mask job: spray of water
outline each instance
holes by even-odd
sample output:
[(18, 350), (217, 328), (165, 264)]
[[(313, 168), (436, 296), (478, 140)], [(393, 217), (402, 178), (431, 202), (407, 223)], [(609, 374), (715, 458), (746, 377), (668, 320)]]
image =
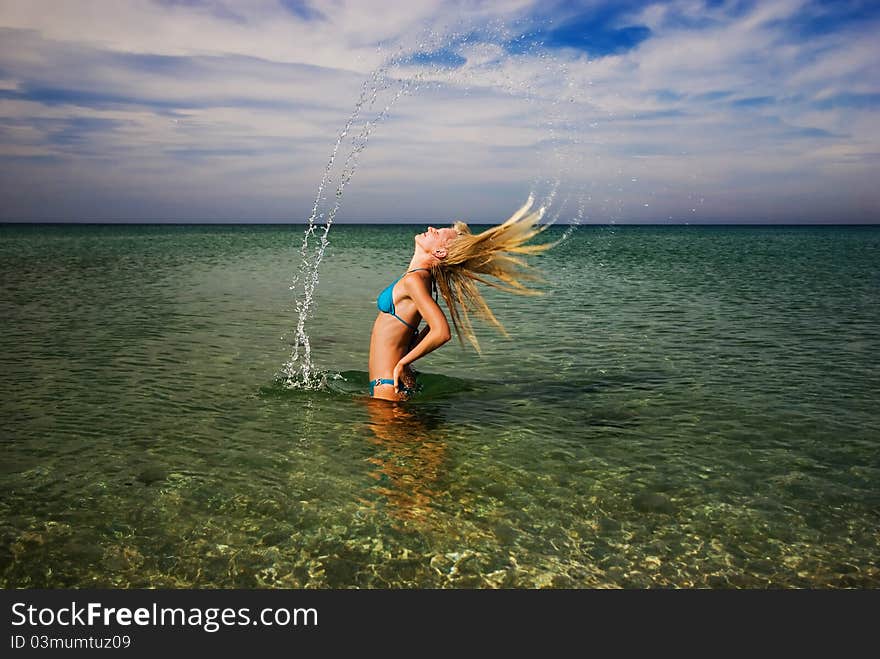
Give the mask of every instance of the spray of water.
[[(319, 184), (300, 249), (300, 263), (288, 286), (295, 296), (296, 324), (292, 339), (290, 357), (281, 370), (283, 379), (287, 387), (309, 389), (323, 387), (327, 376), (313, 365), (311, 346), (306, 326), (314, 311), (315, 290), (319, 282), (319, 268), (329, 243), (329, 233), (343, 200), (344, 190), (356, 172), (360, 155), (366, 147), (376, 126), (386, 119), (394, 105), (402, 98), (428, 86), (454, 82), (467, 93), (470, 85), (487, 86), (505, 91), (512, 97), (541, 107), (541, 130), (551, 151), (551, 157), (542, 163), (532, 183), (530, 193), (548, 210), (552, 207), (568, 170), (582, 166), (582, 156), (577, 148), (566, 151), (564, 147), (578, 146), (577, 137), (580, 127), (573, 124), (574, 83), (570, 78), (566, 63), (543, 50), (540, 43), (532, 44), (529, 54), (538, 56), (543, 66), (536, 77), (530, 77), (513, 65), (503, 66), (491, 60), (459, 68), (430, 62), (419, 70), (397, 77), (402, 65), (412, 64), (414, 53), (436, 52), (454, 47), (461, 49), (493, 42), (512, 43), (510, 28), (498, 24), (476, 39), (471, 30), (429, 31), (410, 50), (401, 46), (365, 79), (351, 114), (337, 137)], [(566, 240), (585, 217), (587, 204), (591, 199), (582, 186), (574, 190), (568, 190), (561, 205), (547, 216), (549, 222), (561, 219), (571, 198), (577, 199), (577, 213), (568, 219), (571, 225), (562, 235)], [(548, 92), (544, 83), (548, 79), (560, 81), (557, 89)], [(327, 193), (330, 189), (335, 192), (328, 203)]]
[[(282, 372), (286, 386), (293, 388), (319, 388), (325, 384), (325, 375), (314, 368), (311, 358), (311, 345), (305, 326), (313, 311), (315, 289), (319, 281), (319, 267), (329, 242), (329, 233), (342, 202), (345, 188), (354, 176), (360, 155), (366, 147), (374, 128), (386, 119), (391, 109), (401, 98), (418, 90), (428, 72), (420, 72), (411, 78), (397, 79), (389, 77), (389, 70), (404, 59), (402, 49), (373, 72), (363, 85), (360, 96), (351, 115), (337, 139), (321, 179), (300, 250), (300, 265), (289, 286), (296, 296), (297, 323), (290, 357), (283, 367)], [(351, 138), (349, 151), (345, 159), (335, 188), (334, 199), (329, 210), (322, 210), (322, 204), (326, 202), (325, 191), (332, 183), (332, 172), (341, 146), (364, 110), (370, 112), (380, 95), (389, 90), (391, 94), (380, 111), (371, 119), (365, 121), (358, 132)], [(310, 250), (310, 242), (322, 223), (318, 245)], [(428, 44), (424, 42), (418, 45), (423, 49)], [(430, 70), (436, 72), (439, 67), (433, 66)]]
[[(345, 159), (341, 176), (335, 190), (335, 201), (331, 209), (326, 212), (321, 210), (326, 187), (332, 183), (331, 175), (341, 145), (364, 109), (370, 110), (381, 92), (387, 89), (390, 83), (386, 75), (389, 64), (385, 64), (373, 72), (362, 88), (360, 96), (351, 115), (336, 141), (321, 179), (300, 250), (300, 265), (288, 288), (295, 292), (297, 320), (291, 357), (284, 365), (283, 372), (287, 386), (292, 387), (310, 388), (322, 384), (320, 378), (315, 381), (311, 359), (311, 345), (304, 327), (312, 311), (315, 289), (318, 283), (319, 266), (328, 244), (328, 234), (340, 206), (345, 186), (351, 179), (355, 170), (359, 153), (365, 148), (373, 128), (387, 113), (391, 106), (403, 94), (401, 89), (374, 120), (366, 122), (359, 132), (352, 140), (352, 148)], [(323, 219), (323, 227), (318, 246), (311, 253), (309, 249), (310, 241)]]

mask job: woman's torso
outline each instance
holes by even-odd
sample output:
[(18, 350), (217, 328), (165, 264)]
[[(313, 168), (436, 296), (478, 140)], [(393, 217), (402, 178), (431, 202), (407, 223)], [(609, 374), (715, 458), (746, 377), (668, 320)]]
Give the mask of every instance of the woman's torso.
[(391, 299), (396, 316), (380, 310), (374, 323), (371, 336), (369, 364), (369, 379), (390, 378), (398, 362), (408, 351), (415, 333), (415, 329), (422, 320), (414, 302), (406, 292), (406, 288), (402, 276), (391, 288)]

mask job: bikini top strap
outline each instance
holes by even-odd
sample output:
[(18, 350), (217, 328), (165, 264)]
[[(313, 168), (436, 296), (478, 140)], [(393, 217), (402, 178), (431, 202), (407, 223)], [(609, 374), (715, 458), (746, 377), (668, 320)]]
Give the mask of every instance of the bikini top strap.
[[(432, 273), (431, 280), (431, 287), (435, 302), (437, 301), (438, 297), (438, 291), (435, 279)], [(415, 268), (417, 269), (408, 270), (406, 274), (417, 271), (422, 270), (429, 271), (430, 273), (431, 268)]]

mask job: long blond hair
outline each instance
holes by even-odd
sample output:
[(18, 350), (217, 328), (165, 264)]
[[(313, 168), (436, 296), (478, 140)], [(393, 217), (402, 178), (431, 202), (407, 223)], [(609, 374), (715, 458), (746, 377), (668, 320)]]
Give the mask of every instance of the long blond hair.
[(527, 202), (505, 222), (473, 235), (466, 223), (457, 220), (453, 225), (459, 235), (448, 243), (446, 257), (431, 268), (439, 292), (445, 300), (457, 335), (463, 346), (465, 338), (479, 354), (480, 347), (473, 330), (469, 313), (474, 312), (493, 325), (505, 336), (510, 337), (508, 332), (490, 309), (477, 286), (477, 282), (517, 295), (542, 295), (542, 292), (527, 287), (523, 283), (543, 280), (533, 267), (514, 254), (539, 254), (557, 243), (525, 244), (532, 238), (545, 230), (548, 226), (538, 224), (544, 213), (544, 207), (529, 212), (535, 200), (530, 196)]

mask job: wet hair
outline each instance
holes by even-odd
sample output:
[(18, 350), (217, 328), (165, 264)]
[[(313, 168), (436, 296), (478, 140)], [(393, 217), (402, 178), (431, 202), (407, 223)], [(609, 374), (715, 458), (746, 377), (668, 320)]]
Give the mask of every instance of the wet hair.
[(447, 244), (447, 256), (431, 268), (439, 292), (445, 300), (459, 341), (464, 345), (465, 338), (479, 354), (480, 347), (473, 330), (470, 314), (475, 313), (494, 326), (506, 337), (510, 335), (490, 309), (477, 286), (477, 282), (511, 293), (521, 295), (543, 295), (541, 291), (527, 287), (523, 282), (544, 281), (539, 273), (519, 256), (544, 252), (557, 243), (526, 244), (535, 236), (545, 230), (548, 226), (538, 224), (544, 212), (542, 208), (529, 212), (534, 201), (531, 195), (526, 203), (504, 223), (492, 227), (478, 234), (473, 234), (466, 223), (457, 220), (453, 226), (459, 235)]

